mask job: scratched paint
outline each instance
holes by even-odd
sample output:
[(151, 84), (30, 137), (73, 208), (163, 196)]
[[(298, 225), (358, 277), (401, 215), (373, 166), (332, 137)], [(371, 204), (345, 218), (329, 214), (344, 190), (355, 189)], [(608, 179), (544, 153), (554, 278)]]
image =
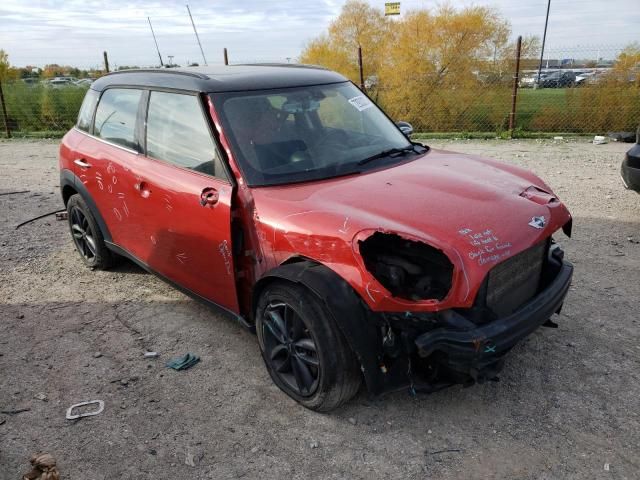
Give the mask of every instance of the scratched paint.
[(224, 240), (219, 244), (218, 249), (223, 259), (228, 276), (232, 274), (231, 265), (231, 253), (227, 242), (228, 241)]
[(168, 212), (171, 212), (173, 209), (172, 201), (172, 197), (170, 195), (166, 194), (164, 194), (163, 197), (165, 208)]
[(175, 255), (176, 259), (182, 264), (184, 264), (187, 262), (188, 258), (187, 254), (184, 252), (179, 252), (179, 253)]

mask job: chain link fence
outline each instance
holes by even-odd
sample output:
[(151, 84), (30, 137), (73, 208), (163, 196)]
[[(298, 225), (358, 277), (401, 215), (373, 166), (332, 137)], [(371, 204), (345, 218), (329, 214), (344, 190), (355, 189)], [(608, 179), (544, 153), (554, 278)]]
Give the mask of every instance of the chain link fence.
[(424, 69), (419, 66), (405, 74), (400, 82), (386, 81), (384, 77), (365, 77), (364, 82), (369, 94), (394, 118), (411, 122), (417, 132), (483, 132), (500, 134), (509, 131), (509, 113), (514, 112), (513, 134), (518, 137), (539, 132), (589, 134), (616, 131), (635, 131), (640, 121), (640, 50), (630, 50), (626, 55), (622, 48), (611, 46), (546, 49), (540, 70), (540, 56), (521, 57), (517, 84), (515, 110), (512, 110), (516, 69), (516, 55), (509, 61), (495, 62), (488, 58), (471, 65), (467, 62), (462, 69), (456, 64)]
[[(640, 49), (611, 46), (584, 46), (580, 47), (546, 49), (539, 73), (540, 57), (531, 55), (520, 58), (519, 80), (517, 84), (513, 129), (509, 130), (509, 117), (512, 112), (516, 66), (516, 51), (509, 59), (485, 58), (471, 62), (467, 58), (451, 61), (446, 65), (440, 65), (435, 61), (416, 61), (396, 63), (392, 55), (383, 62), (380, 72), (369, 74), (365, 63), (362, 78), (351, 78), (354, 82), (363, 84), (369, 96), (383, 107), (392, 118), (411, 122), (418, 133), (441, 133), (527, 136), (540, 133), (561, 133), (594, 134), (615, 131), (635, 131), (640, 123)], [(68, 78), (48, 79), (31, 78), (2, 82), (6, 115), (0, 114), (8, 129), (16, 136), (60, 136), (73, 125), (90, 80)], [(231, 58), (229, 64), (264, 63), (254, 59), (247, 61)], [(356, 53), (353, 61), (358, 62)]]

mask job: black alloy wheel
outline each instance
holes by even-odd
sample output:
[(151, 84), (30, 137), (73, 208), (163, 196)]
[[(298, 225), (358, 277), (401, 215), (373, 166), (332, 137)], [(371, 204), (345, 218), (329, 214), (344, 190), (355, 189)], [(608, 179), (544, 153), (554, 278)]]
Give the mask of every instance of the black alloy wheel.
[(270, 364), (271, 368), (286, 385), (297, 394), (303, 397), (313, 396), (318, 387), (321, 371), (316, 344), (311, 333), (298, 313), (290, 306), (284, 303), (273, 302), (267, 306), (264, 316), (262, 337), (264, 341), (265, 357)]
[(80, 208), (75, 206), (70, 209), (69, 216), (69, 220), (73, 239), (76, 247), (87, 263), (93, 262), (97, 255), (96, 236), (87, 218)]

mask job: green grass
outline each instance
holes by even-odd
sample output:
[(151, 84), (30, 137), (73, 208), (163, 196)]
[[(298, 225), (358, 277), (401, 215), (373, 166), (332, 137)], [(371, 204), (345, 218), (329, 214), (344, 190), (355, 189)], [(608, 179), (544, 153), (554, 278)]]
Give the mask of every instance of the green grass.
[[(640, 121), (640, 87), (634, 84), (620, 84), (560, 89), (519, 89), (516, 114), (516, 128), (512, 137), (523, 138), (546, 138), (554, 136), (601, 134), (610, 131), (635, 131)], [(412, 122), (419, 132), (415, 138), (510, 138), (512, 134), (507, 129), (511, 100), (511, 89), (504, 87), (474, 87), (465, 89), (451, 89), (435, 92), (423, 105), (413, 101), (408, 104), (409, 110), (400, 108), (394, 97), (379, 99), (392, 117)], [(29, 86), (21, 82), (11, 82), (3, 85), (12, 134), (17, 137), (46, 138), (59, 137), (74, 125), (86, 89), (73, 87), (59, 88), (49, 88), (42, 85)], [(5, 137), (3, 121), (0, 117), (0, 137)]]

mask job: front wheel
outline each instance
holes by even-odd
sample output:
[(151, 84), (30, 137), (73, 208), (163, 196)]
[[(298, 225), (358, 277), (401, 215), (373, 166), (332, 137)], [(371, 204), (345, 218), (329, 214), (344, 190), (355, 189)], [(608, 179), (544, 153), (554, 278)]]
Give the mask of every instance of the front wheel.
[(279, 281), (266, 286), (259, 300), (256, 313), (256, 329), (261, 352), (268, 371), (276, 385), (292, 398), (307, 408), (318, 411), (329, 411), (349, 400), (357, 393), (361, 382), (359, 364), (327, 307), (317, 296), (301, 286)]

